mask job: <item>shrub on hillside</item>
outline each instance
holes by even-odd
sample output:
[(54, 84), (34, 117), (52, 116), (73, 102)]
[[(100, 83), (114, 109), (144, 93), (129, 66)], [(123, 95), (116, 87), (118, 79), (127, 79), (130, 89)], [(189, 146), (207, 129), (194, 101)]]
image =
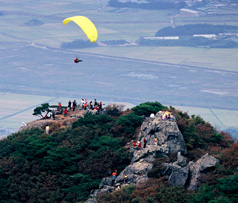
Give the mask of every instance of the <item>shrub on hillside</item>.
[(140, 126), (143, 120), (144, 119), (140, 116), (139, 116), (133, 112), (131, 113), (130, 113), (126, 115), (121, 116), (117, 119), (116, 123), (124, 127), (125, 131), (125, 133), (132, 134), (136, 133), (135, 132), (136, 127)]
[(164, 106), (158, 102), (148, 102), (144, 103), (141, 103), (141, 104), (137, 106), (132, 108), (132, 110), (135, 114), (140, 116), (145, 115), (143, 116), (148, 116), (152, 113), (154, 113), (154, 114), (161, 110), (166, 110), (167, 108), (168, 107)]
[(109, 105), (107, 105), (105, 109), (105, 110), (108, 116), (109, 115), (115, 117), (120, 116), (122, 113), (122, 111), (125, 106), (126, 105), (111, 104)]
[(201, 186), (198, 192), (192, 196), (192, 198), (190, 202), (193, 203), (207, 202), (212, 203), (237, 203), (238, 197), (237, 190), (238, 192), (238, 174), (229, 177), (218, 179), (218, 180), (217, 184), (209, 186), (210, 185), (205, 184)]
[[(18, 201), (25, 202), (27, 198), (34, 202), (77, 202), (86, 200), (91, 190), (97, 188), (102, 178), (106, 176), (109, 168), (113, 169), (116, 168), (120, 173), (129, 163), (129, 154), (125, 148), (123, 148), (124, 144), (122, 139), (114, 136), (111, 128), (116, 124), (112, 117), (105, 115), (98, 115), (86, 114), (84, 118), (81, 118), (73, 124), (72, 128), (70, 127), (60, 130), (55, 133), (47, 135), (43, 131), (38, 128), (21, 132), (10, 136), (0, 142), (0, 182), (2, 191), (0, 192), (1, 198), (0, 202), (13, 201)], [(40, 185), (41, 187), (41, 192), (35, 189)]]

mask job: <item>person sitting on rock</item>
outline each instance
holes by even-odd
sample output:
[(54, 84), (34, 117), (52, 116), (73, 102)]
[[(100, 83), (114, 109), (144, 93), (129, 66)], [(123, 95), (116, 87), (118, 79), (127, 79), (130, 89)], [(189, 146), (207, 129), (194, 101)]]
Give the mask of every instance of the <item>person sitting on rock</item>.
[(173, 114), (171, 112), (170, 118), (172, 122), (174, 118), (173, 119)]
[(67, 108), (65, 108), (64, 111), (64, 117), (66, 117), (67, 113)]
[(138, 142), (137, 147), (141, 147), (141, 142)]

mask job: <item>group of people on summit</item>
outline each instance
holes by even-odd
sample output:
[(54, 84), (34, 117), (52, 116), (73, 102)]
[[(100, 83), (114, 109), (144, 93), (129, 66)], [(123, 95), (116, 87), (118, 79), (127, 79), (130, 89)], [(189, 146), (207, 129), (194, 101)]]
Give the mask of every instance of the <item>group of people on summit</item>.
[(104, 105), (102, 102), (97, 102), (97, 101), (95, 98), (93, 103), (93, 101), (88, 102), (87, 99), (81, 99), (80, 104), (78, 105), (76, 100), (75, 99), (72, 103), (69, 99), (68, 106), (63, 109), (63, 108), (60, 101), (58, 104), (57, 112), (58, 110), (59, 114), (61, 114), (63, 113), (65, 117), (67, 114), (69, 110), (70, 112), (71, 108), (74, 112), (76, 108), (84, 110), (97, 110), (97, 112), (103, 111), (105, 103)]

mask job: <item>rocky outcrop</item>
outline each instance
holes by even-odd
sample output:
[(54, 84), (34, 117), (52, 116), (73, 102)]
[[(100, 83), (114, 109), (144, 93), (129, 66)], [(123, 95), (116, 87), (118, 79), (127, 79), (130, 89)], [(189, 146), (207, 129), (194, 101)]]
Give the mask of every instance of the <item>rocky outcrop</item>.
[(66, 116), (62, 115), (55, 115), (55, 119), (50, 118), (46, 119), (39, 119), (28, 123), (23, 125), (19, 130), (18, 132), (25, 131), (23, 130), (28, 130), (34, 128), (39, 128), (43, 130), (47, 129), (46, 128), (46, 126), (50, 126), (49, 130), (52, 132), (59, 130), (61, 128), (63, 128), (71, 125), (74, 121), (78, 120), (78, 118), (83, 117), (85, 113), (84, 110), (81, 110), (77, 109), (74, 111), (68, 111), (67, 115)]
[[(127, 174), (129, 184), (139, 184), (148, 180), (148, 173), (153, 167), (153, 162), (155, 159), (157, 153), (169, 154), (172, 153), (186, 154), (186, 148), (185, 143), (181, 134), (175, 121), (167, 120), (162, 120), (161, 115), (163, 114), (159, 113), (154, 117), (146, 118), (141, 127), (141, 130), (138, 137), (138, 141), (142, 143), (142, 147), (130, 147), (131, 163), (116, 177), (114, 185), (111, 178), (104, 178), (101, 183), (98, 190), (94, 190), (91, 194), (91, 198), (87, 202), (89, 203), (95, 201), (96, 196), (101, 192), (106, 193), (110, 192), (115, 189), (115, 183), (122, 185), (124, 184), (124, 178)], [(179, 165), (175, 165), (173, 168), (173, 172), (170, 179), (178, 182), (174, 183), (177, 185), (184, 185), (187, 179), (188, 172)], [(180, 171), (184, 172), (183, 179), (181, 178), (180, 182), (176, 181), (176, 176), (178, 175), (182, 176)], [(179, 157), (178, 164), (183, 165), (184, 163), (183, 157)], [(144, 137), (148, 141), (144, 148)], [(171, 168), (173, 166), (167, 166), (167, 168)], [(155, 138), (157, 138), (157, 142), (155, 142)]]
[[(141, 132), (139, 138), (142, 141), (144, 137), (148, 141), (148, 145), (154, 145), (159, 146), (160, 153), (161, 152), (165, 154), (176, 153), (180, 151), (182, 154), (186, 154), (186, 148), (183, 136), (178, 128), (177, 124), (174, 120), (170, 120), (168, 119), (162, 120), (162, 112), (158, 112), (155, 117), (156, 118), (146, 118), (141, 127)], [(153, 142), (156, 137), (157, 139), (157, 143)]]
[(30, 122), (20, 128), (18, 132), (20, 132), (24, 130), (29, 130), (33, 128), (39, 128), (43, 130), (45, 130), (46, 126), (48, 126), (52, 124), (52, 120), (50, 119), (45, 119), (43, 120), (38, 120)]
[(180, 152), (178, 152), (177, 155), (177, 161), (173, 163), (166, 163), (164, 164), (165, 168), (165, 170), (160, 173), (169, 175), (169, 177), (168, 181), (174, 186), (185, 186), (186, 183), (188, 178), (189, 172), (189, 167), (186, 161), (186, 158), (182, 156)]
[(199, 179), (202, 173), (211, 168), (215, 166), (219, 161), (219, 160), (210, 155), (206, 154), (200, 158), (196, 163), (192, 162), (186, 163), (186, 159), (187, 158), (183, 157), (179, 152), (177, 157), (178, 157), (176, 162), (172, 163), (168, 163), (164, 164), (165, 168), (165, 170), (161, 172), (164, 175), (169, 175), (169, 177), (168, 181), (174, 186), (184, 186), (189, 190), (194, 191), (198, 189), (198, 185)]
[[(168, 175), (168, 181), (174, 186), (183, 186), (192, 191), (198, 189), (198, 181), (201, 174), (203, 172), (209, 168), (214, 167), (219, 161), (215, 158), (207, 154), (203, 156), (196, 162), (189, 162), (188, 164), (186, 159), (183, 155), (187, 153), (186, 146), (182, 135), (175, 121), (167, 120), (162, 120), (160, 111), (155, 117), (146, 118), (141, 127), (141, 131), (139, 134), (138, 141), (142, 143), (142, 147), (133, 146), (130, 148), (131, 162), (117, 177), (115, 181), (110, 177), (104, 178), (101, 183), (99, 189), (91, 191), (91, 198), (85, 202), (88, 203), (96, 203), (97, 194), (113, 192), (118, 184), (122, 186), (124, 183), (124, 178), (126, 174), (128, 178), (127, 184), (139, 184), (148, 180), (148, 173), (153, 167), (153, 163), (156, 157), (156, 154), (160, 153), (164, 154), (177, 153), (177, 160), (173, 163), (165, 163), (163, 171), (159, 171), (160, 175)], [(144, 145), (144, 137), (147, 141), (146, 147)], [(155, 138), (157, 138), (157, 142), (155, 142)]]
[(191, 161), (190, 163), (189, 161), (189, 165), (191, 177), (187, 189), (193, 191), (198, 189), (198, 181), (201, 174), (203, 172), (209, 168), (215, 167), (216, 164), (219, 163), (219, 160), (214, 157), (207, 154), (206, 154), (203, 156), (195, 163)]

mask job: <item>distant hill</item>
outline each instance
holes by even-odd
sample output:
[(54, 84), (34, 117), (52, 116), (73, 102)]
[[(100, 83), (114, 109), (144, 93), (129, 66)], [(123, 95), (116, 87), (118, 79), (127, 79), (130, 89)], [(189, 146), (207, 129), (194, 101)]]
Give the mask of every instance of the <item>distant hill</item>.
[(238, 48), (238, 40), (237, 36), (238, 28), (237, 26), (219, 25), (205, 24), (186, 24), (188, 25), (178, 26), (174, 28), (170, 26), (161, 29), (156, 32), (155, 37), (141, 38), (139, 39), (138, 43), (142, 45), (153, 46), (184, 46), (199, 47), (222, 48)]
[(238, 31), (238, 26), (222, 25), (204, 24), (188, 24), (186, 25), (181, 26), (177, 26), (174, 28), (170, 27), (172, 26), (165, 27), (161, 29), (156, 32), (155, 37), (164, 36), (192, 36), (198, 34), (215, 34), (217, 35), (223, 33), (237, 33)]
[(26, 25), (29, 26), (40, 26), (44, 24), (44, 23), (36, 19), (33, 19), (28, 22), (24, 24)]
[(85, 48), (96, 47), (99, 45), (96, 43), (92, 43), (89, 41), (87, 41), (79, 39), (80, 40), (75, 40), (71, 42), (65, 42), (61, 43), (61, 48), (66, 49), (64, 48), (69, 49), (76, 49)]

